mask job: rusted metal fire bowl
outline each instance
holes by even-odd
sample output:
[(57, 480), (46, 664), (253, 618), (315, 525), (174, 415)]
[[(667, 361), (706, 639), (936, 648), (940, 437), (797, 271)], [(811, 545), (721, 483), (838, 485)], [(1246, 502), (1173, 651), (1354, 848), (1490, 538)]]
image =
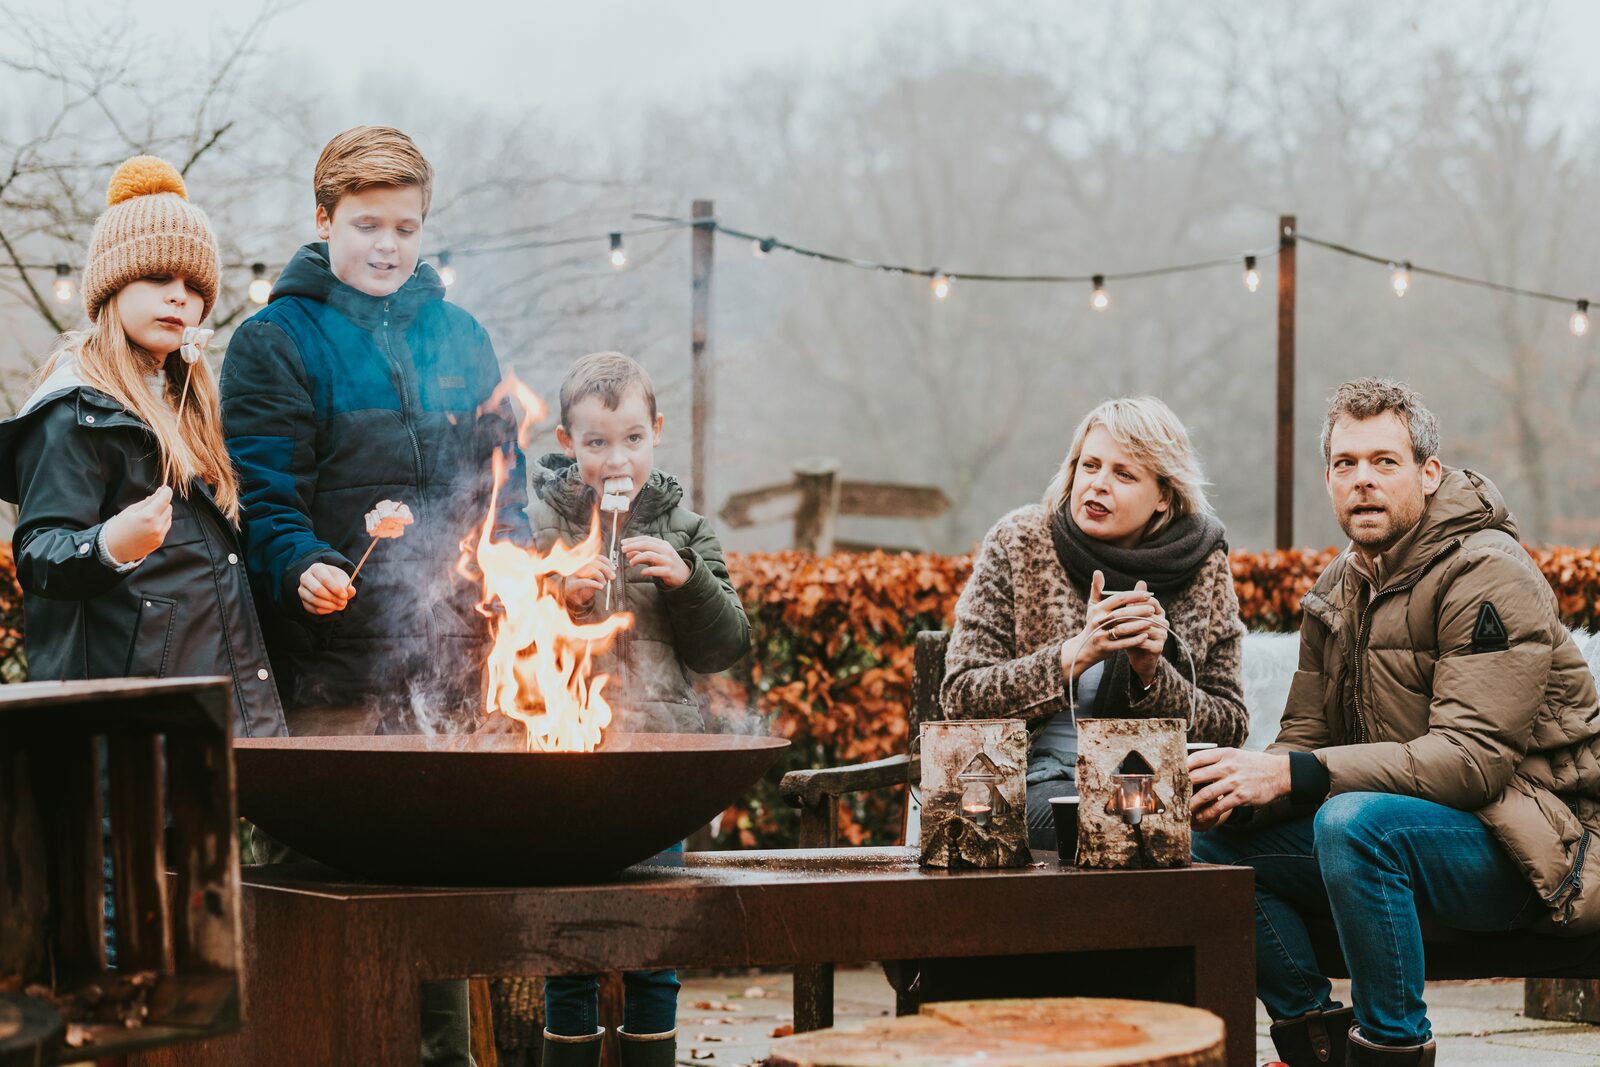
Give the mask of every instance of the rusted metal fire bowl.
[(520, 735), (492, 734), (461, 737), (359, 736), (238, 739), (235, 743), (239, 813), (287, 846), (329, 866), (364, 877), (408, 885), (507, 885), (573, 883), (602, 879), (676, 844), (727, 807), (774, 764), (788, 743), (785, 739), (734, 735), (615, 734), (593, 753), (537, 753), (525, 751)]

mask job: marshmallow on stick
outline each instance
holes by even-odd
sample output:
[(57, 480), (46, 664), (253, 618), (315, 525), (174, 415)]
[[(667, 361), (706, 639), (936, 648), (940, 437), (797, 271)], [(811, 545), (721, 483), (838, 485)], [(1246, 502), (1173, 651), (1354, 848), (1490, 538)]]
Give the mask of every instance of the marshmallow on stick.
[[(618, 537), (618, 528), (621, 515), (629, 510), (630, 503), (628, 495), (634, 490), (634, 483), (630, 477), (606, 478), (603, 483), (603, 493), (600, 504), (601, 510), (612, 515), (611, 546), (609, 556), (620, 572), (621, 566)], [(606, 611), (610, 611), (611, 599), (611, 586), (607, 586)]]
[(353, 581), (380, 539), (396, 539), (402, 537), (406, 527), (414, 523), (414, 518), (408, 506), (402, 502), (383, 500), (365, 515), (365, 529), (372, 540), (351, 576)]
[(190, 326), (183, 329), (180, 351), (180, 355), (186, 366), (184, 385), (176, 415), (181, 423), (192, 372), (192, 366), (202, 358), (210, 340), (214, 337), (215, 333), (213, 329)]

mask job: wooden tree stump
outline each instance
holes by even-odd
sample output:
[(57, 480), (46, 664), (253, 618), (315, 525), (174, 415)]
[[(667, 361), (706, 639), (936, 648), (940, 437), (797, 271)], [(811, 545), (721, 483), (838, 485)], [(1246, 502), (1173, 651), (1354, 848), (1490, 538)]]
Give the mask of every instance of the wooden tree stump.
[(1165, 1003), (1093, 998), (1060, 998), (948, 1002), (925, 1005), (918, 1015), (870, 1022), (860, 1029), (819, 1031), (774, 1041), (766, 1067), (895, 1067), (914, 1064), (924, 1067), (965, 1067), (977, 1061), (988, 1067), (1222, 1067), (1224, 1063), (1224, 1026), (1218, 1017), (1201, 1009)]
[[(1188, 866), (1191, 862), (1190, 798), (1191, 785), (1187, 770), (1184, 720), (1174, 719), (1113, 719), (1087, 718), (1078, 720), (1079, 746), (1077, 781), (1080, 797), (1077, 866), (1101, 869), (1138, 869)], [(1136, 826), (1128, 824), (1120, 813), (1106, 809), (1117, 788), (1114, 778), (1129, 760), (1147, 765), (1156, 775), (1155, 792), (1165, 810), (1158, 814), (1146, 813)]]

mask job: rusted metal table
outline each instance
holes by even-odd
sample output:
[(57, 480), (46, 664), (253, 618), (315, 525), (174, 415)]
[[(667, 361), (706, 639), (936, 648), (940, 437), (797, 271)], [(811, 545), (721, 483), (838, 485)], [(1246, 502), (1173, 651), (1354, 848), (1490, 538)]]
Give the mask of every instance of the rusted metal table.
[(418, 889), (329, 881), (326, 869), (292, 865), (245, 869), (243, 915), (247, 956), (246, 1021), (242, 1033), (134, 1059), (137, 1064), (208, 1064), (273, 1067), (286, 1063), (418, 1063), (418, 981), (452, 978), (650, 968), (817, 964), (929, 957), (1002, 956), (1101, 950), (1172, 949), (1194, 1004), (1218, 1014), (1226, 1024), (1229, 1063), (1248, 1065), (1254, 1052), (1253, 877), (1245, 867), (1109, 872), (1061, 869), (1048, 853), (1042, 866), (1000, 871), (920, 870), (913, 849), (890, 848), (690, 853), (682, 868), (637, 866), (600, 885), (503, 889)]

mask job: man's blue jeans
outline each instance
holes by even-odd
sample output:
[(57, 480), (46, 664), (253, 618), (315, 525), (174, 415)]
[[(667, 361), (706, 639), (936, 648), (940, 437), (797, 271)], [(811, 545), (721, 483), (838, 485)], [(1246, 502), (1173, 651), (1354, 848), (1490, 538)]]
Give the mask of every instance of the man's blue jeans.
[(1344, 793), (1330, 798), (1315, 814), (1257, 830), (1227, 827), (1195, 836), (1193, 852), (1199, 862), (1250, 866), (1255, 872), (1257, 994), (1275, 1021), (1335, 1007), (1328, 979), (1319, 971), (1304, 917), (1331, 914), (1349, 972), (1357, 1024), (1368, 1039), (1386, 1045), (1417, 1045), (1432, 1038), (1424, 1000), (1424, 952), (1418, 914), (1462, 930), (1499, 931), (1531, 926), (1546, 910), (1523, 872), (1474, 815), (1418, 798), (1378, 793)]

